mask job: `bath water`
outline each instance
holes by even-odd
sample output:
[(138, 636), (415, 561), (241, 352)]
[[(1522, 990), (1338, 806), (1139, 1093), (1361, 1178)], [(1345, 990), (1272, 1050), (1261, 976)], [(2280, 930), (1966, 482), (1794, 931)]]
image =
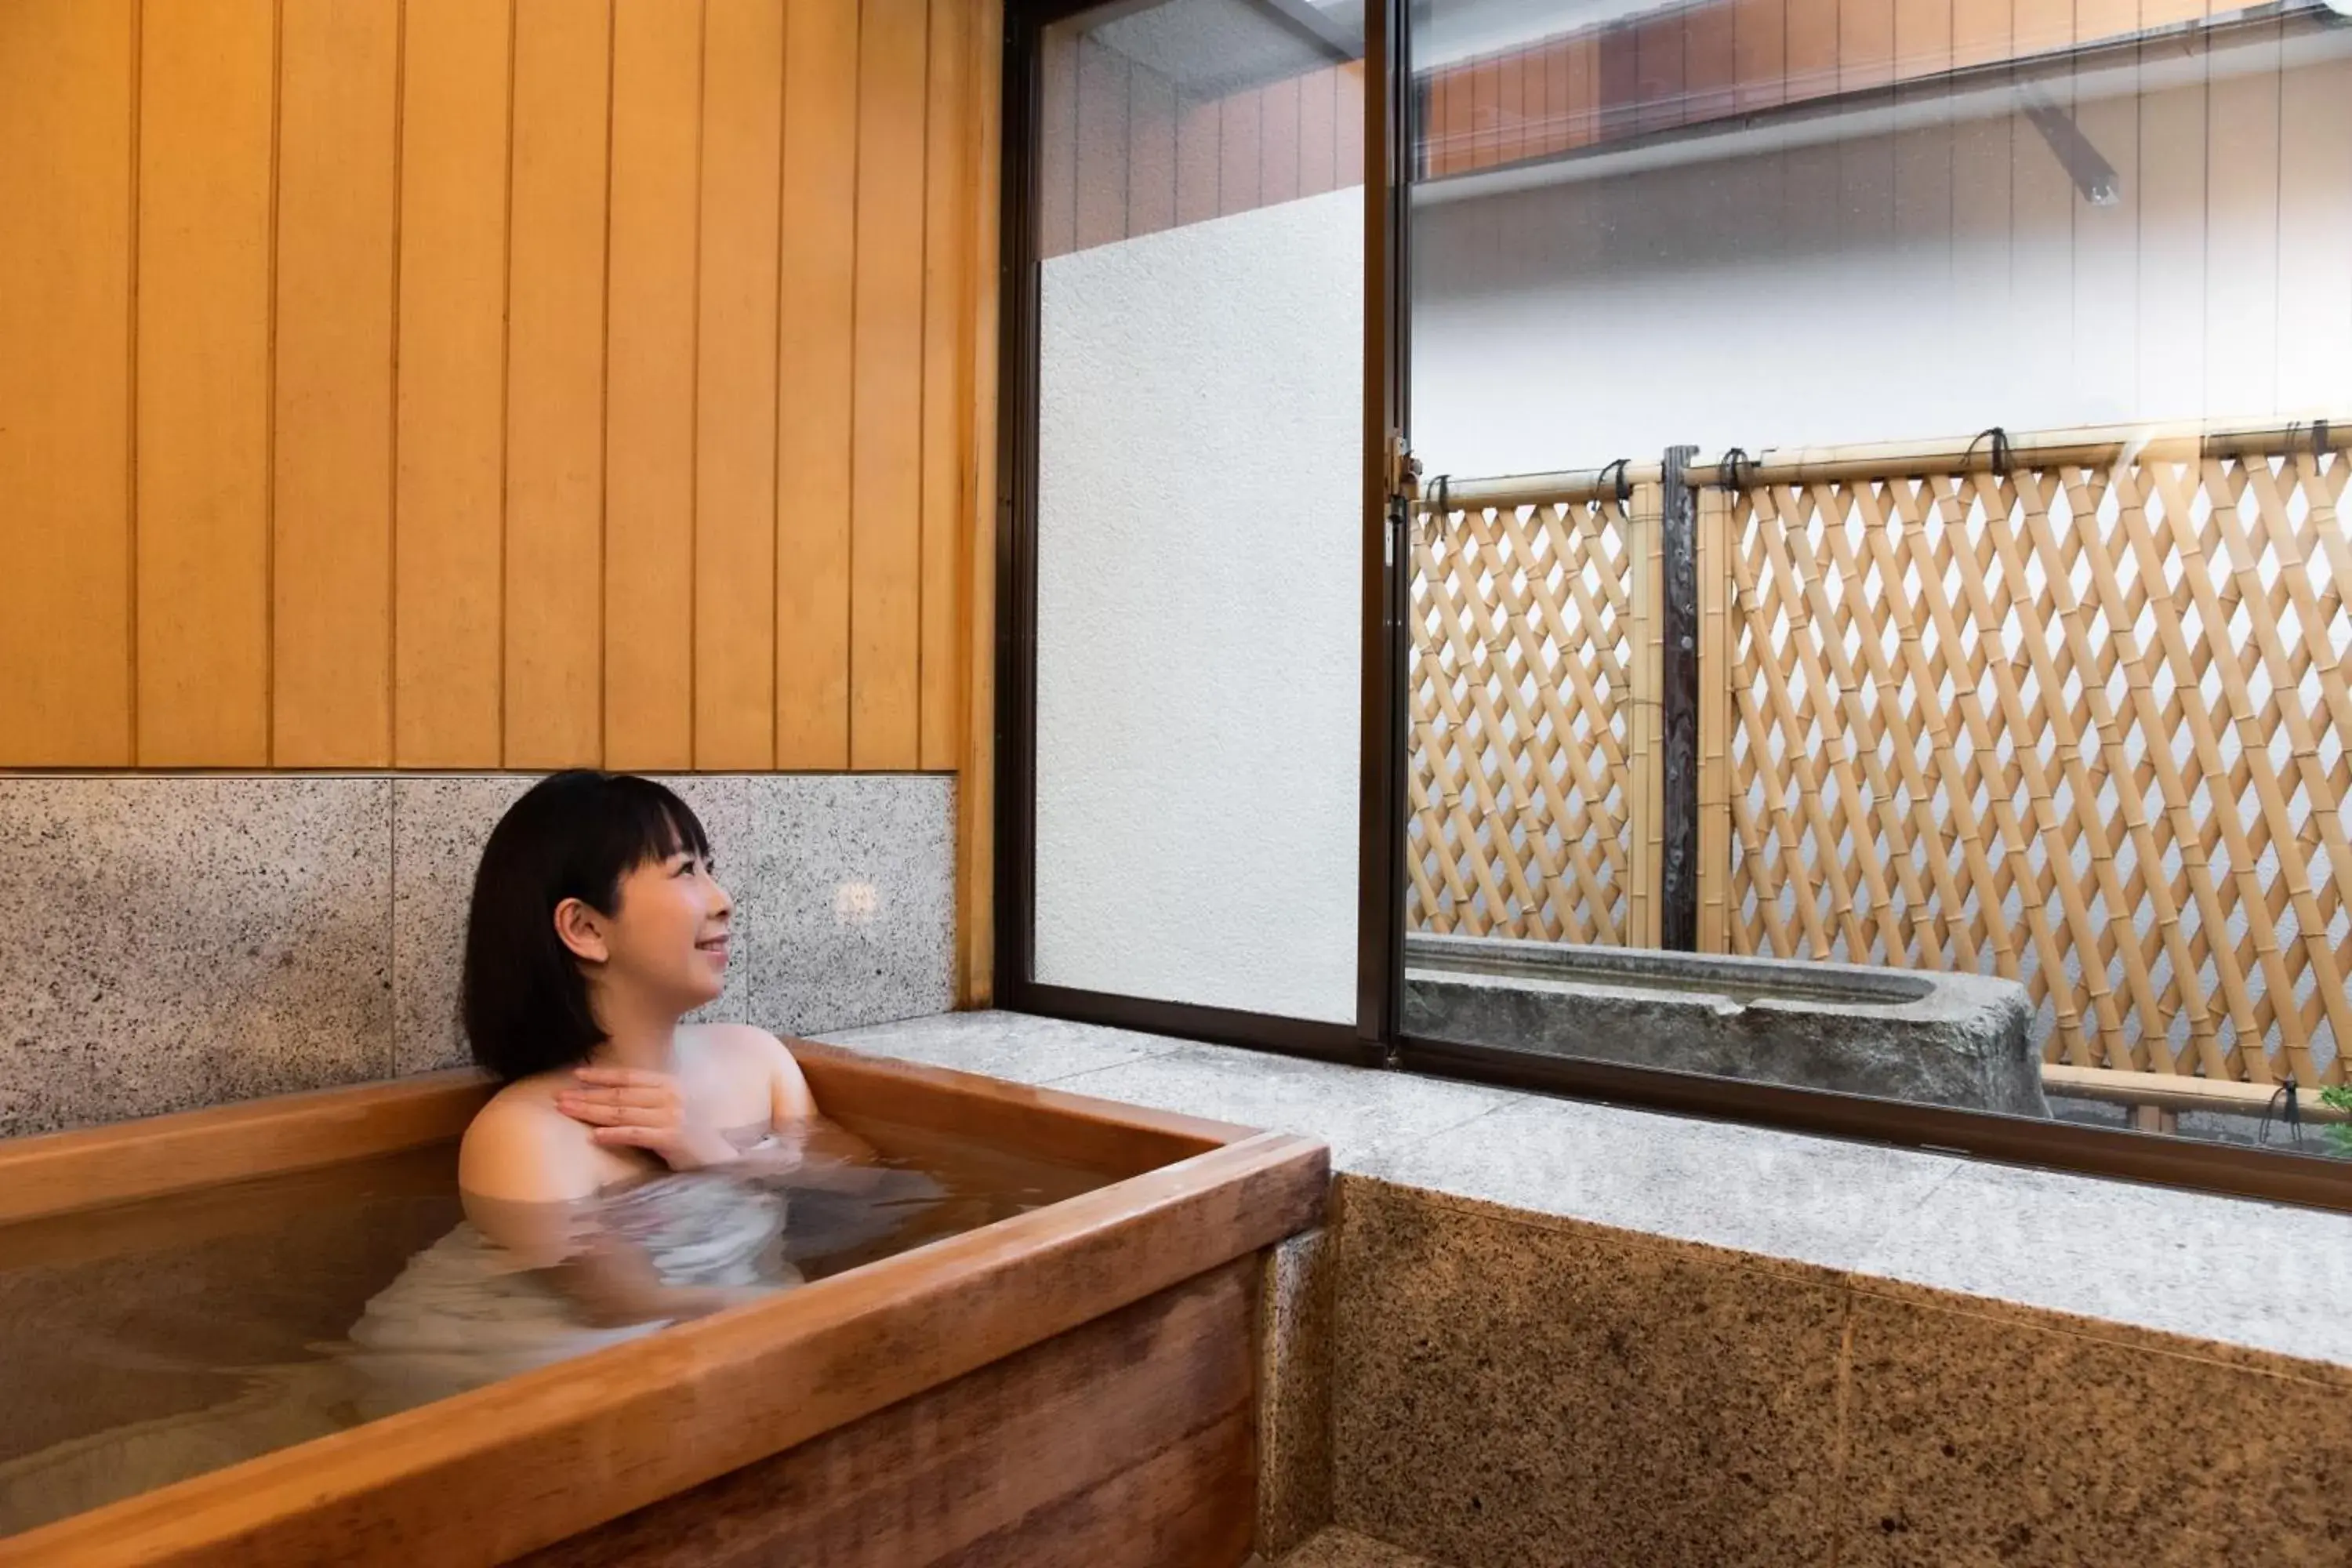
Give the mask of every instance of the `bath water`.
[[(365, 1418), (349, 1401), (327, 1397), (340, 1348), (368, 1301), (461, 1220), (454, 1142), (313, 1171), (200, 1189), (100, 1210), (0, 1226), (0, 1536), (23, 1530), (354, 1425)], [(940, 1132), (861, 1120), (853, 1128), (878, 1151), (884, 1169), (929, 1178), (889, 1182), (875, 1195), (790, 1191), (782, 1257), (809, 1282), (1080, 1194), (1110, 1179)]]

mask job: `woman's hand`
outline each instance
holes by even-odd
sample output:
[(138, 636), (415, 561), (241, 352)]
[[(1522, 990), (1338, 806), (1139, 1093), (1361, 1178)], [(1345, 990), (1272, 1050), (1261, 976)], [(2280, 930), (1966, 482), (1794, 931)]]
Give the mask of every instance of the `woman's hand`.
[(557, 1092), (556, 1106), (564, 1114), (591, 1126), (594, 1142), (605, 1147), (639, 1147), (655, 1154), (676, 1171), (690, 1171), (732, 1163), (738, 1152), (715, 1130), (693, 1121), (676, 1079), (666, 1074), (646, 1070), (591, 1067), (575, 1069), (575, 1087)]

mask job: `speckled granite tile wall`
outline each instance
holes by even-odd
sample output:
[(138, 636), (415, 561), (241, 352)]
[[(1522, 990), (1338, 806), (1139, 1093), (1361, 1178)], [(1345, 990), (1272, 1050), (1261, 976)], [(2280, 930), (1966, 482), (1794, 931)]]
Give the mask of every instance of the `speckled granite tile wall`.
[(1856, 1290), (1848, 1373), (1845, 1478), (1839, 1504), (1840, 1568), (2058, 1568), (2085, 1563), (2188, 1568), (2224, 1563), (2305, 1568), (2352, 1563), (2352, 1373), (2258, 1352), (2231, 1352), (2171, 1336), (1912, 1288), (1870, 1286)]
[[(11, 938), (0, 968), (0, 1136), (47, 1131), (425, 1069), (465, 1059), (455, 1019), (458, 952), (475, 857), (497, 816), (530, 780), (513, 776), (0, 776), (0, 926)], [(935, 775), (731, 775), (673, 779), (709, 826), (742, 933), (728, 994), (710, 1012), (796, 1035), (939, 1013), (953, 1005), (953, 781)]]
[(0, 778), (0, 928), (8, 933), (0, 975), (0, 1135), (33, 1132), (385, 1076), (393, 1060), (391, 785), (382, 778), (210, 777)]
[(1257, 1553), (1271, 1560), (1288, 1553), (1328, 1525), (1332, 1518), (1331, 1417), (1337, 1237), (1329, 1228), (1318, 1227), (1287, 1238), (1266, 1251), (1259, 1304)]

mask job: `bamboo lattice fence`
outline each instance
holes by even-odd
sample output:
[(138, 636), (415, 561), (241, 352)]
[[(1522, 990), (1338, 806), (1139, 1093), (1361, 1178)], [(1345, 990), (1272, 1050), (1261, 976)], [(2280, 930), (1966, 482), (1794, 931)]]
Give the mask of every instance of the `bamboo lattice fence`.
[(1411, 668), (1407, 920), (1414, 930), (1637, 946), (1655, 941), (1656, 703), (1636, 701), (1636, 690), (1656, 690), (1658, 475), (1566, 474), (1454, 487), (1415, 529)]
[[(2103, 431), (1697, 463), (1699, 947), (1707, 951), (2005, 973), (2029, 987), (2053, 1080), (2154, 1074), (2253, 1086), (2344, 1082), (2338, 1042), (2352, 1037), (2352, 852), (2343, 807), (2352, 794), (2352, 545), (2340, 524), (2352, 429), (2322, 426), (2189, 436)], [(1428, 500), (1415, 560), (1412, 924), (1423, 929), (1639, 944), (1655, 931), (1656, 793), (1657, 469), (1641, 471), (1627, 505), (1591, 475), (1454, 487)]]

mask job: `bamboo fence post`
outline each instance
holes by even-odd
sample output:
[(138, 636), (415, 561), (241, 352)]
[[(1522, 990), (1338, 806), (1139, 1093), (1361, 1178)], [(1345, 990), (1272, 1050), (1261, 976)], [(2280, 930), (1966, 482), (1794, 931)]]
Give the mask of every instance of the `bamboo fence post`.
[(1625, 521), (1623, 548), (1628, 567), (1631, 658), (1622, 700), (1626, 717), (1629, 771), (1626, 805), (1628, 846), (1626, 945), (1648, 948), (1658, 944), (1661, 828), (1658, 689), (1662, 622), (1660, 613), (1660, 487), (1653, 482), (1635, 486)]
[(1720, 488), (1708, 487), (1698, 491), (1695, 563), (1699, 644), (1696, 661), (1699, 682), (1696, 741), (1698, 750), (1696, 882), (1698, 900), (1696, 951), (1717, 954), (1728, 952), (1728, 891), (1732, 874), (1729, 786), (1729, 717), (1732, 672), (1728, 662), (1727, 567), (1726, 563), (1732, 495)]
[(1669, 447), (1662, 464), (1656, 553), (1660, 626), (1657, 698), (1659, 847), (1656, 868), (1660, 906), (1652, 936), (1655, 945), (1684, 952), (1697, 947), (1697, 712), (1699, 684), (1694, 494), (1688, 483), (1687, 464), (1698, 454), (1693, 446)]

